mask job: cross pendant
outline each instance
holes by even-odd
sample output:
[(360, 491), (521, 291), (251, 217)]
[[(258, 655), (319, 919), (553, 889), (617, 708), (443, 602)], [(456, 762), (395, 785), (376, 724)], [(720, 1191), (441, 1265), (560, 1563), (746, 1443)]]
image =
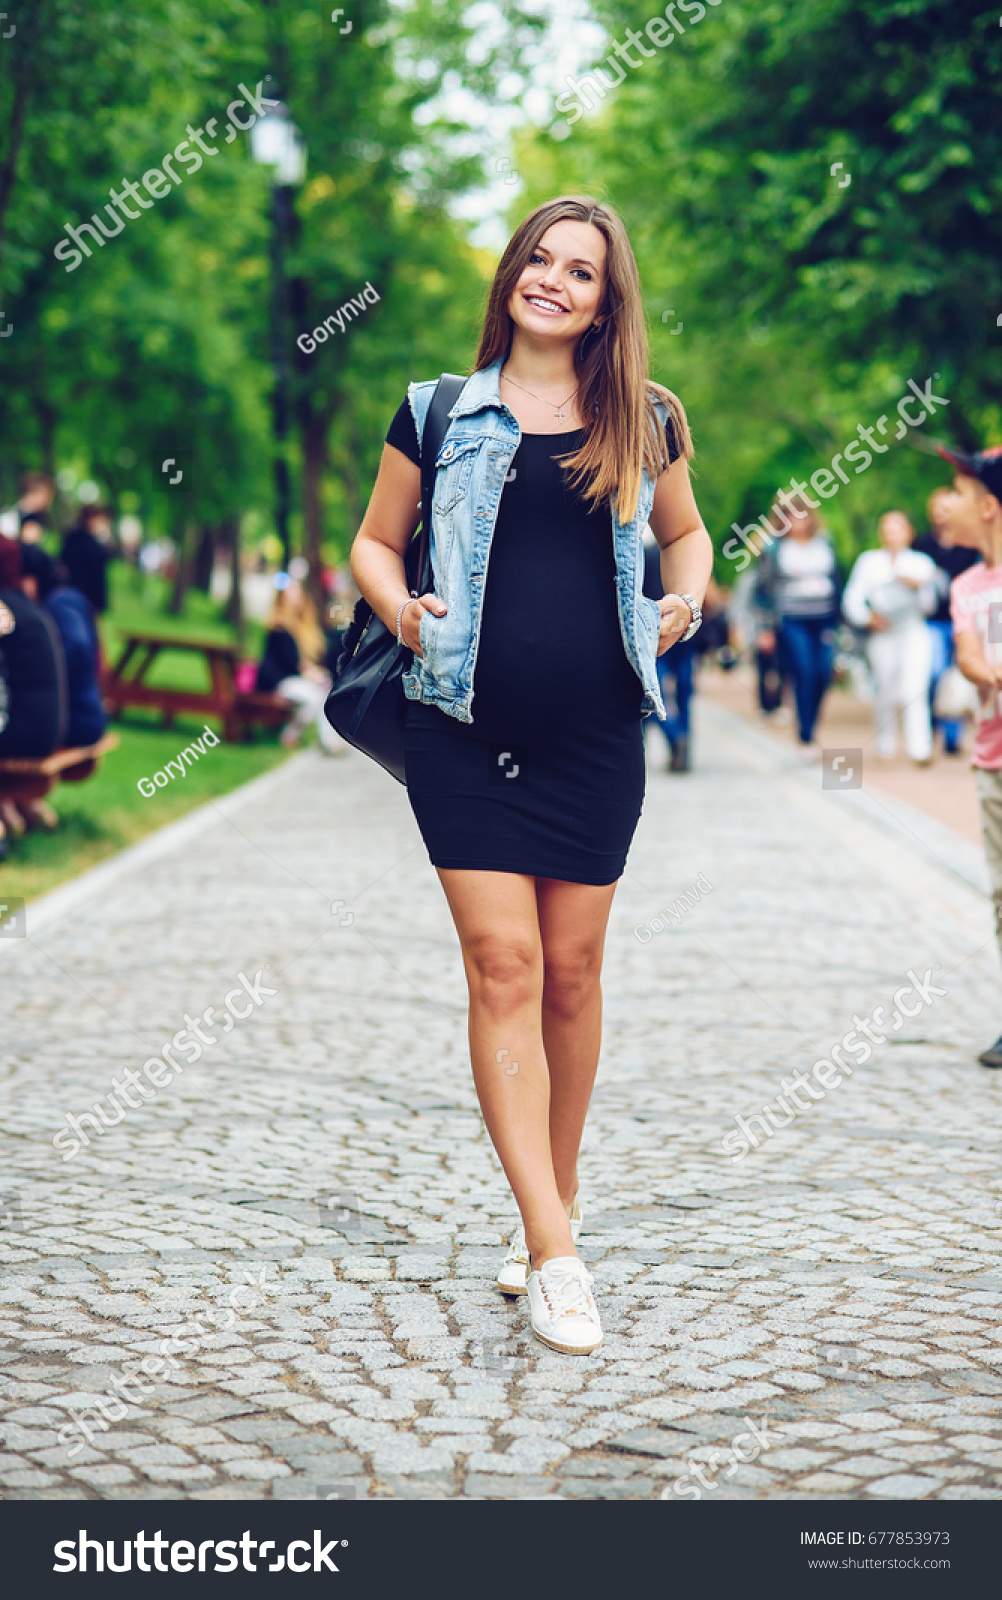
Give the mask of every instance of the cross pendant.
[(556, 412), (556, 420), (562, 421), (564, 418), (564, 414), (561, 408), (558, 408)]

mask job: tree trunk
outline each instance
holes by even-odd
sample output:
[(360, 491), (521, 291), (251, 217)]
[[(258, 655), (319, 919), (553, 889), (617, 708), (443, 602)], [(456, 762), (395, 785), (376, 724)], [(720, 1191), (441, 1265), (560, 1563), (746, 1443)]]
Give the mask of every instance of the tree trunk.
[(171, 534), (177, 547), (177, 566), (170, 595), (165, 610), (170, 615), (179, 616), (183, 609), (185, 595), (190, 584), (191, 572), (191, 543), (190, 530), (185, 520), (175, 524)]
[[(323, 404), (317, 407), (307, 381), (309, 361), (295, 346), (292, 357), (297, 381), (294, 405), (303, 463), (303, 482), (304, 554), (309, 564), (307, 587), (323, 618), (326, 613), (326, 598), (322, 586), (322, 565), (320, 548), (323, 536), (322, 485), (323, 474), (329, 463), (329, 436), (332, 423), (342, 404), (343, 394), (337, 386), (337, 375), (332, 375), (329, 385), (325, 384)], [(294, 325), (300, 329), (311, 326), (309, 282), (300, 275), (289, 279), (290, 304)]]
[(33, 407), (38, 421), (43, 470), (54, 478), (56, 471), (56, 438), (58, 415), (55, 406), (47, 399), (37, 393), (33, 400)]
[(339, 462), (339, 467), (348, 520), (349, 546), (362, 522), (364, 513), (358, 464), (362, 457), (361, 445), (356, 412), (350, 411), (346, 420), (346, 448)]
[(204, 593), (208, 594), (210, 587), (215, 558), (216, 530), (204, 524), (199, 531), (193, 562), (192, 586)]
[(320, 550), (323, 534), (322, 487), (323, 472), (328, 462), (328, 433), (331, 422), (326, 407), (324, 412), (315, 412), (310, 417), (302, 437), (303, 473), (304, 553), (309, 565), (307, 584), (311, 595), (322, 614), (325, 602), (321, 581), (322, 563)]
[(243, 647), (245, 636), (245, 622), (242, 603), (242, 588), (240, 518), (238, 512), (226, 518), (221, 526), (221, 531), (228, 544), (230, 556), (231, 582), (231, 590), (224, 612), (224, 619), (234, 628), (238, 646)]
[[(34, 43), (43, 26), (47, 24), (48, 0), (36, 0), (34, 11), (19, 7), (13, 27), (20, 25), (20, 37), (16, 44), (4, 41), (0, 48), (13, 54), (17, 76), (7, 146), (0, 172), (0, 257), (3, 249), (7, 215), (13, 198), (19, 158), (30, 97), (35, 58)], [(12, 21), (8, 14), (4, 20)]]

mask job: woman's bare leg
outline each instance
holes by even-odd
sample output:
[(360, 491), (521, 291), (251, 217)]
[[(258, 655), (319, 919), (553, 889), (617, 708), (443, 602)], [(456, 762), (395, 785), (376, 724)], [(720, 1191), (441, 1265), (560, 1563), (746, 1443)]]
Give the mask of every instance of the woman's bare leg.
[(535, 1269), (552, 1257), (576, 1255), (567, 1214), (556, 1181), (550, 1142), (550, 1076), (543, 1044), (542, 1020), (544, 963), (535, 881), (531, 876), (508, 873), (438, 869), (459, 936), (470, 994), (469, 1035), (474, 1079), (487, 1128), (510, 1184), (525, 1227), (527, 1244)]
[(549, 1127), (551, 1154), (558, 1191), (568, 1215), (578, 1188), (577, 1158), (598, 1065), (601, 1041), (602, 1003), (600, 980), (606, 930), (616, 884), (600, 887), (537, 878), (536, 893), (544, 963), (544, 984), (542, 1002), (542, 1033), (550, 1081)]

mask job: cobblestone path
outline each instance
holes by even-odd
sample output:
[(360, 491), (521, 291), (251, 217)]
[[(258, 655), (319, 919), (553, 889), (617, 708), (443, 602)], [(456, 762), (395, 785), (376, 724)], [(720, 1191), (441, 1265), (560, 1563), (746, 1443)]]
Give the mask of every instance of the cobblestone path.
[[(515, 1211), (479, 1118), (466, 1058), (464, 989), (455, 935), (401, 790), (359, 756), (336, 761), (309, 754), (28, 913), (28, 938), (2, 941), (0, 1256), (0, 1487), (7, 1498), (493, 1497), (805, 1497), (998, 1498), (1002, 1492), (1002, 1222), (999, 1154), (1002, 1081), (972, 1059), (1000, 1031), (1000, 982), (988, 901), (898, 830), (882, 828), (722, 710), (703, 705), (698, 771), (686, 778), (651, 771), (645, 816), (614, 908), (607, 953), (605, 1053), (584, 1153), (582, 1253), (594, 1274), (607, 1340), (589, 1359), (549, 1353), (530, 1336), (525, 1305), (501, 1300), (492, 1281)], [(863, 1021), (882, 1039), (842, 1082), (776, 1099)], [(157, 1088), (140, 1072), (165, 1044), (180, 1072)]]

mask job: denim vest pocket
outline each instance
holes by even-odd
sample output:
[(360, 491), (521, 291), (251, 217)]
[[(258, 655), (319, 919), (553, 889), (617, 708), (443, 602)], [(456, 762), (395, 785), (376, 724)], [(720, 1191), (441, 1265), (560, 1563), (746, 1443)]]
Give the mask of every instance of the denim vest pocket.
[(437, 471), (433, 507), (436, 514), (447, 515), (468, 493), (474, 463), (482, 442), (481, 437), (461, 439), (447, 439), (440, 450), (436, 463)]
[(421, 661), (429, 668), (434, 659), (435, 628), (441, 624), (431, 613), (423, 609), (419, 624), (419, 636), (422, 654)]
[(650, 646), (650, 653), (656, 663), (660, 635), (661, 613), (658, 603), (641, 592), (636, 598), (638, 613), (643, 622), (643, 626)]

